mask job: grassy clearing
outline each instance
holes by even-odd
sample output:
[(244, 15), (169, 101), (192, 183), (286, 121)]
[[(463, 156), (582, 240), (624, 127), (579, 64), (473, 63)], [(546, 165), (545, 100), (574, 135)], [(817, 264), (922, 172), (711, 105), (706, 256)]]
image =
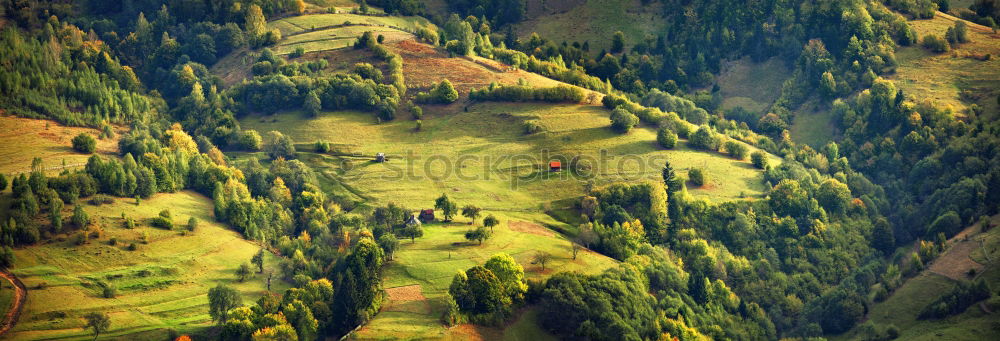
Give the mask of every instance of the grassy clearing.
[(401, 16), (373, 16), (356, 14), (340, 13), (330, 13), (326, 14), (315, 14), (290, 17), (269, 22), (268, 29), (278, 28), (283, 37), (325, 27), (347, 25), (381, 26), (392, 27), (407, 31), (415, 31), (421, 27), (436, 27), (426, 19), (422, 17), (412, 16), (405, 17)]
[[(68, 127), (49, 120), (32, 119), (1, 115), (0, 120), (0, 172), (9, 176), (18, 173), (30, 172), (33, 157), (42, 157), (45, 169), (51, 173), (58, 173), (65, 166), (69, 168), (78, 168), (84, 166), (90, 155), (76, 152), (72, 148), (71, 139), (81, 133), (88, 133), (95, 137), (99, 136), (100, 131), (96, 129), (77, 127)], [(117, 155), (118, 147), (118, 138), (97, 140), (97, 153), (107, 155)], [(126, 131), (122, 128), (117, 127), (117, 136)]]
[(779, 96), (783, 82), (787, 79), (790, 72), (778, 57), (760, 63), (756, 63), (746, 57), (741, 59), (724, 63), (723, 68), (717, 79), (723, 101), (721, 108), (725, 110), (740, 106), (752, 112), (761, 112), (769, 107)]
[(818, 148), (835, 139), (837, 130), (832, 111), (827, 108), (819, 107), (818, 99), (812, 99), (796, 110), (794, 119), (789, 129), (792, 139), (797, 142), (806, 144), (814, 148)]
[(283, 40), (276, 46), (273, 49), (277, 54), (282, 55), (288, 54), (300, 47), (307, 53), (321, 51), (334, 50), (352, 46), (357, 38), (367, 31), (371, 31), (376, 35), (382, 35), (387, 37), (390, 41), (403, 39), (413, 37), (410, 34), (396, 29), (385, 27), (359, 26), (343, 26), (334, 28), (314, 31), (290, 36)]
[[(329, 156), (304, 156), (314, 168), (380, 202), (393, 201), (415, 209), (429, 205), (442, 193), (447, 193), (460, 203), (476, 204), (488, 210), (517, 212), (536, 211), (545, 204), (578, 197), (588, 180), (600, 185), (618, 181), (660, 181), (660, 170), (667, 159), (683, 174), (691, 167), (705, 167), (710, 185), (689, 190), (696, 197), (720, 201), (760, 195), (764, 189), (761, 173), (746, 161), (738, 161), (717, 153), (691, 150), (682, 143), (675, 150), (663, 150), (655, 144), (655, 130), (640, 127), (626, 136), (610, 131), (607, 110), (597, 106), (524, 103), (485, 103), (469, 105), (469, 112), (441, 115), (435, 107), (426, 107), (422, 132), (414, 131), (414, 122), (403, 118), (377, 125), (371, 114), (354, 112), (327, 112), (314, 119), (307, 119), (297, 112), (282, 113), (266, 119), (247, 117), (240, 122), (242, 126), (264, 132), (277, 129), (303, 144), (325, 139), (340, 153), (358, 154), (365, 157)], [(571, 160), (575, 157), (590, 168), (554, 173), (547, 172), (546, 163), (554, 159)], [(537, 119), (549, 132), (528, 136), (523, 135), (522, 122)], [(382, 164), (372, 162), (371, 158), (377, 151), (389, 155), (390, 162)]]
[(666, 25), (662, 18), (662, 7), (659, 3), (644, 5), (638, 0), (584, 0), (582, 4), (577, 1), (547, 1), (526, 20), (518, 25), (517, 32), (522, 39), (527, 39), (533, 32), (537, 32), (540, 36), (558, 42), (580, 42), (589, 41), (591, 53), (609, 49), (612, 35), (616, 31), (622, 31), (626, 37), (626, 48), (630, 48), (642, 37), (659, 34)]
[[(186, 191), (172, 194), (158, 194), (135, 207), (133, 199), (118, 199), (116, 203), (99, 207), (85, 206), (86, 211), (98, 222), (91, 230), (100, 229), (103, 235), (79, 247), (59, 236), (49, 243), (16, 250), (15, 272), (29, 289), (29, 297), (20, 320), (10, 336), (15, 339), (90, 339), (93, 335), (83, 329), (83, 314), (99, 310), (108, 313), (112, 323), (108, 337), (124, 339), (145, 338), (163, 338), (169, 328), (185, 333), (197, 333), (210, 325), (207, 296), (208, 289), (222, 282), (243, 292), (245, 303), (249, 304), (265, 293), (264, 275), (257, 274), (254, 278), (242, 283), (237, 282), (234, 273), (238, 265), (249, 260), (260, 248), (213, 220), (211, 199)], [(168, 207), (172, 211), (175, 224), (186, 224), (189, 217), (199, 218), (200, 224), (195, 232), (182, 235), (177, 227), (172, 231), (148, 227), (146, 221)], [(101, 297), (101, 287), (98, 282), (111, 283), (118, 289), (118, 297), (109, 299)], [(133, 230), (123, 228), (121, 216), (122, 212), (137, 220), (138, 227)], [(277, 257), (267, 255), (264, 269), (276, 269)], [(271, 289), (278, 292), (288, 287), (279, 280), (274, 280)], [(149, 233), (149, 245), (138, 242), (142, 233)], [(138, 251), (126, 251), (127, 244), (135, 242), (138, 246)], [(117, 238), (117, 245), (109, 245), (110, 238)]]
[[(969, 28), (970, 42), (953, 47), (952, 53), (934, 54), (919, 46), (900, 47), (896, 54), (899, 65), (896, 73), (887, 78), (894, 80), (899, 88), (909, 95), (917, 95), (919, 99), (928, 99), (953, 108), (959, 114), (970, 105), (976, 103), (985, 108), (987, 113), (996, 112), (997, 108), (996, 98), (1000, 90), (1000, 35)], [(933, 19), (909, 21), (919, 35), (935, 34), (942, 38), (948, 27), (954, 26), (954, 20), (940, 15)], [(991, 53), (993, 59), (984, 61), (973, 58)]]
[[(501, 335), (509, 339), (525, 339), (536, 340), (553, 338), (538, 328), (534, 320), (534, 312), (529, 311), (504, 328), (493, 328), (466, 326), (446, 328), (440, 323), (440, 316), (446, 309), (446, 296), (448, 288), (455, 273), (483, 263), (494, 254), (501, 252), (508, 253), (525, 268), (526, 277), (540, 279), (561, 271), (574, 271), (586, 273), (597, 273), (614, 265), (615, 261), (599, 254), (584, 250), (573, 260), (569, 241), (540, 226), (524, 221), (547, 221), (552, 219), (539, 213), (529, 214), (505, 214), (499, 217), (503, 223), (495, 229), (494, 237), (480, 245), (464, 240), (464, 233), (471, 227), (465, 223), (467, 219), (458, 219), (459, 223), (441, 224), (432, 224), (425, 226), (425, 236), (412, 243), (408, 240), (402, 241), (402, 247), (384, 270), (385, 288), (391, 288), (419, 285), (424, 300), (409, 301), (405, 304), (394, 305), (391, 298), (389, 305), (367, 325), (355, 335), (355, 339), (440, 338), (451, 338), (462, 339), (476, 335), (488, 339), (499, 339)], [(539, 265), (530, 264), (535, 251), (546, 251), (554, 256), (543, 272)]]

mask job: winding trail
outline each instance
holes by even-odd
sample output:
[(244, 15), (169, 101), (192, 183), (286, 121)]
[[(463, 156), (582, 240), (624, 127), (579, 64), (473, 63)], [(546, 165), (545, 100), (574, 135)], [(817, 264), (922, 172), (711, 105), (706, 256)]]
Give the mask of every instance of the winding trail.
[(15, 290), (15, 298), (13, 302), (13, 306), (8, 310), (0, 327), (0, 336), (3, 335), (14, 327), (18, 320), (27, 298), (27, 291), (23, 283), (13, 274), (6, 270), (0, 270), (0, 276), (10, 282)]

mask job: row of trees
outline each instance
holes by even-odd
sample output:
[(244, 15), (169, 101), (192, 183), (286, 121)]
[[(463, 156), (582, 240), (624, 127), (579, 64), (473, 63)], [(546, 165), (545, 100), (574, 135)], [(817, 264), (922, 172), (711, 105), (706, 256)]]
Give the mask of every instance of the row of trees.
[(500, 85), (496, 83), (491, 83), (490, 85), (481, 89), (473, 89), (469, 95), (470, 99), (481, 101), (510, 101), (514, 102), (537, 101), (556, 103), (564, 102), (573, 103), (579, 103), (585, 98), (584, 90), (579, 88), (565, 85), (559, 85), (552, 87), (532, 87), (526, 84), (512, 85)]

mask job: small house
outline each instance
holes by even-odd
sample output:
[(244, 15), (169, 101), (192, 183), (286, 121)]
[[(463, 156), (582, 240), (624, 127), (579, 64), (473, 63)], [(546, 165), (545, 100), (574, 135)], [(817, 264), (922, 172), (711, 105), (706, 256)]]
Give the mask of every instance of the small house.
[(419, 216), (419, 220), (423, 222), (424, 223), (428, 223), (434, 221), (435, 218), (433, 209), (423, 209), (425, 210), (421, 210)]
[(386, 161), (385, 154), (380, 152), (378, 153), (377, 153), (375, 157), (375, 161), (381, 163)]
[(559, 161), (550, 161), (549, 164), (549, 168), (551, 172), (557, 172), (561, 171), (562, 167), (561, 166), (561, 162)]
[(409, 228), (410, 227), (419, 227), (421, 224), (420, 220), (411, 214), (407, 219), (405, 222), (405, 226)]

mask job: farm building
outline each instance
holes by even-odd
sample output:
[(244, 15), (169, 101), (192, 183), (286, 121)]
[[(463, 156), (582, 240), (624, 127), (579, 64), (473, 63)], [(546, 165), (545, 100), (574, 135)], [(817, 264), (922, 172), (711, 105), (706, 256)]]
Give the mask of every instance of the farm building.
[(420, 226), (421, 225), (421, 221), (411, 214), (407, 219), (405, 222), (405, 226), (408, 227)]
[(420, 212), (419, 216), (419, 220), (425, 223), (433, 222), (435, 218), (433, 209), (425, 209)]
[(375, 159), (376, 162), (385, 162), (386, 160), (385, 154), (380, 152), (376, 154)]
[(561, 163), (560, 161), (550, 161), (549, 164), (549, 168), (551, 172), (556, 172), (561, 171), (562, 168)]

